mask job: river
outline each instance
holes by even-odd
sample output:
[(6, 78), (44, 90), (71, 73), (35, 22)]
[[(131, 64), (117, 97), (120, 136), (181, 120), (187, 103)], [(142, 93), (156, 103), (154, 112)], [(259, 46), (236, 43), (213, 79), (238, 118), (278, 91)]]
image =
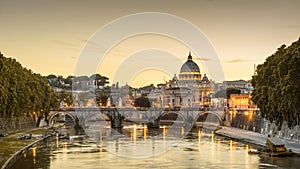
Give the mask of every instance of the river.
[[(108, 127), (102, 128), (92, 135), (93, 131), (86, 130), (89, 136), (81, 135), (76, 132), (72, 129), (64, 128), (60, 128), (60, 133), (68, 133), (71, 139), (60, 139), (55, 136), (39, 144), (23, 154), (12, 166), (12, 168), (20, 168), (24, 169), (43, 168), (57, 169), (61, 168), (68, 169), (80, 168), (84, 169), (105, 168), (202, 168), (298, 168), (300, 165), (300, 157), (268, 157), (261, 155), (251, 155), (247, 153), (251, 146), (224, 137), (218, 136), (213, 133), (199, 129), (192, 129), (186, 136), (183, 127), (172, 131), (173, 135), (168, 135), (172, 130), (166, 127), (158, 129), (147, 129), (146, 127), (137, 125), (129, 125), (119, 130), (115, 130)], [(182, 137), (175, 137), (174, 133), (184, 136), (184, 140)]]

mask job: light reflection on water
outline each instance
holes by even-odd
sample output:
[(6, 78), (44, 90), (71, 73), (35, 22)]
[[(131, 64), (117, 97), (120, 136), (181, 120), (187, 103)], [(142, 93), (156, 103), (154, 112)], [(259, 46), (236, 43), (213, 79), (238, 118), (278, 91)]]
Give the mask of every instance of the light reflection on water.
[[(262, 158), (257, 155), (249, 155), (247, 152), (250, 147), (232, 140), (217, 136), (213, 133), (207, 132), (197, 129), (188, 135), (187, 139), (175, 140), (177, 142), (170, 142), (171, 138), (166, 138), (169, 128), (165, 126), (157, 130), (148, 129), (144, 126), (133, 125), (133, 126), (122, 129), (122, 133), (129, 136), (109, 140), (105, 140), (110, 136), (111, 132), (109, 128), (98, 131), (99, 135), (99, 147), (89, 138), (81, 136), (71, 136), (71, 140), (59, 140), (55, 138), (51, 141), (46, 142), (46, 145), (41, 145), (32, 149), (32, 153), (25, 153), (13, 168), (22, 168), (26, 169), (33, 168), (44, 168), (59, 169), (57, 168), (72, 169), (77, 167), (84, 168), (259, 168), (278, 167), (278, 163), (285, 165), (290, 165), (280, 161), (285, 161), (277, 158)], [(133, 155), (124, 156), (127, 153), (132, 153), (136, 155), (141, 155), (134, 158), (128, 158)], [(162, 133), (162, 139), (153, 139), (153, 137), (159, 137), (158, 133)], [(166, 146), (172, 147), (166, 151), (158, 151), (161, 149), (165, 150)], [(183, 133), (182, 128), (178, 128), (178, 133)], [(296, 159), (288, 159), (294, 162), (300, 159), (296, 157)], [(152, 152), (153, 156), (142, 156), (148, 154)], [(298, 164), (293, 167), (297, 168)]]

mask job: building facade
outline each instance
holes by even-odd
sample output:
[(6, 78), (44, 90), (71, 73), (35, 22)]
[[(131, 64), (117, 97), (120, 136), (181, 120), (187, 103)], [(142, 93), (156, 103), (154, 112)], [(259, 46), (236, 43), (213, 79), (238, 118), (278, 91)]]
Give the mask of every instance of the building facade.
[(208, 79), (205, 73), (202, 78), (199, 66), (194, 62), (190, 52), (187, 59), (187, 60), (182, 66), (179, 75), (179, 79), (175, 74), (172, 79), (167, 82), (165, 86), (161, 85), (164, 92), (165, 103), (165, 107), (173, 108), (186, 107), (205, 107), (211, 105), (211, 95), (213, 91), (213, 81)]
[(251, 94), (249, 93), (246, 93), (242, 94), (231, 94), (230, 97), (229, 103), (229, 107), (236, 108), (244, 109), (251, 108), (256, 108), (256, 105), (252, 102), (251, 98)]

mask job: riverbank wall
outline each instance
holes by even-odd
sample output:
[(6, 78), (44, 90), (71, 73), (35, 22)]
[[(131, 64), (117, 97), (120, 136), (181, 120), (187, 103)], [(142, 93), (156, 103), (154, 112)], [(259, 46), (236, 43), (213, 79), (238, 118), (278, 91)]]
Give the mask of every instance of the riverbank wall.
[(30, 144), (24, 147), (15, 153), (7, 160), (6, 161), (2, 166), (1, 169), (7, 169), (11, 168), (11, 165), (22, 156), (24, 155), (24, 152), (26, 152), (31, 148), (37, 145), (43, 141), (44, 141), (50, 137), (52, 136), (49, 135), (47, 136), (46, 136), (38, 140), (37, 140)]
[(32, 129), (36, 127), (36, 122), (32, 118), (25, 116), (24, 117), (20, 117), (6, 118), (0, 118), (0, 134), (4, 135), (10, 133), (21, 130), (25, 130)]
[[(264, 147), (266, 143), (268, 137), (267, 135), (251, 131), (249, 131), (242, 129), (231, 127), (226, 126), (222, 126), (221, 128), (215, 131), (216, 134), (233, 139), (240, 142), (247, 143), (261, 147)], [(294, 152), (300, 154), (300, 144), (298, 141), (280, 138), (285, 145), (287, 149), (291, 149)]]
[(300, 143), (300, 126), (294, 126), (293, 128), (289, 128), (286, 122), (283, 123), (281, 129), (277, 131), (277, 127), (274, 122), (272, 123), (261, 116), (259, 110), (257, 109), (229, 109), (226, 113), (226, 115), (225, 120), (226, 118), (225, 126), (232, 127), (245, 130), (247, 131), (251, 131), (265, 135), (270, 135), (272, 136), (276, 131), (276, 137), (278, 137), (282, 139), (287, 140), (295, 141)]

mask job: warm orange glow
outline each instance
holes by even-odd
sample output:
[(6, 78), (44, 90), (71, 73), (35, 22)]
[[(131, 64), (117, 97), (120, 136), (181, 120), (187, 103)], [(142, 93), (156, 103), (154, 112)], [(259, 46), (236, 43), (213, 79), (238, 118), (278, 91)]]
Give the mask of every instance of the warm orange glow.
[(201, 131), (202, 130), (198, 129), (198, 141), (200, 144), (201, 140)]
[(67, 143), (65, 143), (67, 142), (63, 143), (63, 149), (67, 149)]
[(236, 116), (236, 112), (238, 111), (234, 110), (233, 113), (233, 117), (235, 117)]
[(56, 137), (56, 148), (60, 147), (59, 146), (58, 137)]
[(230, 140), (230, 150), (234, 150), (236, 145), (235, 146), (236, 143), (234, 141)]
[(247, 143), (246, 148), (246, 157), (248, 157), (248, 155), (249, 147)]
[(100, 128), (100, 148), (102, 148), (102, 130)]
[(133, 136), (134, 142), (136, 140), (137, 136), (137, 128), (135, 123), (134, 125), (133, 132)]
[(249, 116), (249, 120), (253, 119), (252, 118), (252, 113), (250, 111)]
[(147, 127), (145, 123), (143, 128), (144, 132), (144, 140), (146, 140), (147, 136)]
[(63, 143), (63, 153), (67, 153), (67, 143)]
[(36, 157), (36, 151), (37, 147), (33, 147), (35, 148), (32, 148), (32, 153), (33, 157)]
[(103, 150), (101, 146), (99, 149), (99, 154), (101, 159), (102, 158), (102, 154)]
[(164, 124), (163, 129), (163, 140), (165, 140), (166, 130), (166, 126)]

